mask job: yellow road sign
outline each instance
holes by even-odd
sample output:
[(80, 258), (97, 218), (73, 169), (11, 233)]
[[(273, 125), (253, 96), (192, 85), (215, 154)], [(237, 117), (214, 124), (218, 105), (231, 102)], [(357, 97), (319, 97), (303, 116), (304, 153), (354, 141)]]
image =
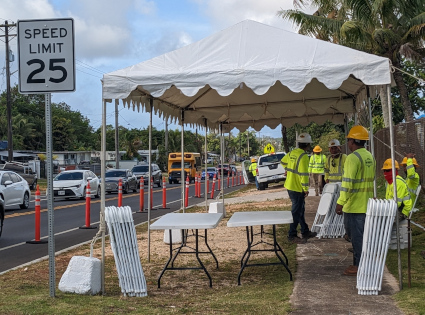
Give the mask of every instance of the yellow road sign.
[(274, 146), (269, 143), (264, 147), (264, 154), (268, 154), (276, 152), (275, 151), (275, 150)]

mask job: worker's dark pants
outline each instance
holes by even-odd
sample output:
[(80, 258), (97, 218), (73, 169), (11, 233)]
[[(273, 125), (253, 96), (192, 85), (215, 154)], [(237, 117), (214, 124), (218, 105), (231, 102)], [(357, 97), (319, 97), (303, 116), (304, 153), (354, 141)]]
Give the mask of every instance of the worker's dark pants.
[(366, 215), (365, 213), (344, 213), (344, 218), (346, 230), (347, 234), (351, 237), (351, 241), (353, 248), (353, 265), (358, 267), (360, 260), (362, 251), (363, 239), (364, 228)]
[(303, 192), (299, 192), (288, 190), (288, 193), (292, 203), (292, 208), (291, 212), (292, 212), (293, 221), (290, 225), (288, 236), (290, 238), (297, 236), (297, 230), (298, 224), (300, 224), (301, 230), (301, 234), (305, 234), (309, 232), (309, 228), (305, 221), (305, 195)]

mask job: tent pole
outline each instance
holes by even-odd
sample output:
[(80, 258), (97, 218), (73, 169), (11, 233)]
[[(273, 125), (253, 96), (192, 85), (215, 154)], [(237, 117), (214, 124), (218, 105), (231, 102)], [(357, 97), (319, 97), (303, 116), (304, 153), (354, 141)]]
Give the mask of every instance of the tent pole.
[[(348, 122), (346, 114), (344, 114), (344, 128), (345, 138), (347, 137), (348, 133)], [(348, 152), (348, 144), (346, 140), (345, 143), (345, 152), (348, 156), (349, 153)]]
[[(393, 187), (394, 200), (397, 205), (397, 187), (395, 178), (396, 178), (395, 160), (394, 143), (394, 139), (393, 120), (392, 116), (391, 95), (391, 88), (389, 84), (387, 86), (388, 108), (390, 137), (391, 154), (392, 165)], [(398, 261), (399, 285), (399, 289), (401, 290), (403, 289), (402, 276), (401, 261), (400, 238), (399, 224), (398, 213), (397, 213), (395, 218), (396, 224), (397, 251)]]
[[(223, 123), (220, 123), (220, 152), (221, 158), (223, 161), (224, 157), (224, 147), (223, 128)], [(222, 199), (223, 209), (224, 210), (224, 171), (222, 166), (220, 175), (221, 177), (221, 195)]]
[[(368, 107), (369, 116), (370, 128), (370, 144), (370, 151), (375, 160), (374, 145), (374, 131), (373, 126), (372, 113), (371, 100), (369, 86), (367, 86), (366, 89), (367, 89)], [(377, 196), (377, 192), (376, 177), (375, 175), (374, 182), (374, 195), (375, 199)]]
[(208, 119), (204, 118), (205, 132), (205, 141), (204, 145), (205, 159), (205, 176), (204, 183), (205, 197), (204, 195), (205, 203), (205, 211), (208, 212), (208, 207), (207, 203), (208, 195), (208, 187), (207, 182), (208, 184), (207, 175), (208, 177), (207, 168), (207, 161), (206, 163), (207, 157), (207, 129), (208, 131), (207, 124), (207, 120)]
[(181, 208), (183, 212), (184, 214), (185, 212), (185, 179), (184, 175), (185, 171), (184, 164), (184, 111), (182, 108), (181, 113)]
[(150, 261), (150, 234), (151, 212), (151, 203), (153, 202), (151, 199), (151, 191), (153, 187), (152, 186), (151, 182), (152, 176), (151, 161), (152, 139), (152, 122), (153, 102), (153, 98), (149, 98), (150, 108), (150, 112), (149, 133), (149, 153), (148, 151), (149, 165), (148, 190), (148, 246), (147, 253), (148, 251), (148, 256), (147, 257), (149, 263)]
[[(101, 239), (102, 250), (101, 271), (101, 289), (103, 296), (105, 293), (105, 214), (105, 189), (101, 189), (101, 196), (100, 219)], [(106, 160), (106, 101), (102, 98), (102, 127), (101, 134), (102, 132), (101, 141), (101, 187), (105, 187)]]

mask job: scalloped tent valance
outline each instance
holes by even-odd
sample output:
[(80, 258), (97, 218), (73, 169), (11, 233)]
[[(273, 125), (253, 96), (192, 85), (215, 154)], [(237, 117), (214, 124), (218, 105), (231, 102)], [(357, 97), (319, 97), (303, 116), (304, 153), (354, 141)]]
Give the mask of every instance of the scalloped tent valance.
[(151, 111), (148, 99), (153, 96), (153, 111), (161, 117), (173, 119), (180, 122), (182, 109), (184, 111), (184, 124), (205, 126), (205, 120), (209, 128), (216, 128), (222, 122), (225, 131), (235, 127), (242, 131), (250, 127), (258, 131), (266, 125), (274, 129), (281, 123), (288, 127), (296, 123), (305, 125), (311, 122), (323, 123), (327, 120), (342, 124), (345, 114), (354, 112), (366, 98), (366, 86), (375, 87), (391, 83), (390, 63), (388, 59), (308, 37), (252, 21), (247, 20), (185, 47), (132, 66), (106, 74), (103, 78), (103, 100), (121, 100), (124, 106), (137, 111)]

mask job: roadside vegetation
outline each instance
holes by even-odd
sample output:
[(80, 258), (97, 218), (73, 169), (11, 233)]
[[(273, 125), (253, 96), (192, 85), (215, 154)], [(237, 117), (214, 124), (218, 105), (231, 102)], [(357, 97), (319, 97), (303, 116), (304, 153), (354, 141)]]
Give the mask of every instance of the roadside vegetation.
[[(148, 262), (144, 244), (141, 248), (140, 256), (148, 287), (148, 296), (144, 298), (123, 297), (120, 290), (114, 259), (110, 250), (109, 239), (106, 246), (107, 252), (105, 263), (105, 295), (88, 296), (66, 293), (56, 290), (56, 298), (49, 298), (49, 283), (48, 262), (44, 261), (5, 274), (0, 276), (0, 314), (113, 314), (192, 314), (196, 313), (205, 314), (287, 314), (291, 309), (289, 298), (293, 289), (293, 284), (283, 266), (271, 266), (245, 269), (242, 278), (242, 286), (237, 286), (237, 277), (240, 267), (240, 259), (246, 246), (245, 229), (227, 228), (226, 224), (228, 219), (234, 211), (245, 211), (272, 210), (290, 209), (288, 205), (277, 206), (275, 201), (269, 202), (230, 205), (225, 208), (228, 214), (217, 228), (208, 233), (210, 245), (219, 260), (219, 269), (216, 270), (212, 259), (205, 258), (207, 268), (212, 276), (213, 288), (208, 287), (207, 277), (200, 270), (182, 271), (167, 271), (161, 281), (161, 288), (157, 289), (157, 278), (168, 257), (168, 246), (162, 242), (163, 231), (154, 231), (158, 234), (151, 234), (152, 242), (151, 262)], [(87, 244), (79, 248), (56, 256), (56, 287), (72, 256), (90, 256), (90, 249)], [(278, 240), (289, 259), (289, 266), (294, 276), (296, 270), (295, 245), (286, 242), (287, 226), (278, 226)], [(145, 224), (137, 227), (139, 243), (147, 243), (147, 226)], [(263, 262), (272, 259), (266, 255), (260, 255), (254, 260)], [(98, 258), (100, 242), (96, 242), (94, 254)], [(201, 208), (192, 208), (188, 211), (205, 211)]]

